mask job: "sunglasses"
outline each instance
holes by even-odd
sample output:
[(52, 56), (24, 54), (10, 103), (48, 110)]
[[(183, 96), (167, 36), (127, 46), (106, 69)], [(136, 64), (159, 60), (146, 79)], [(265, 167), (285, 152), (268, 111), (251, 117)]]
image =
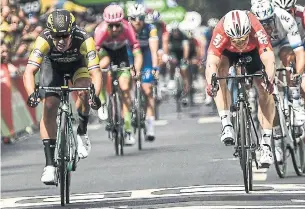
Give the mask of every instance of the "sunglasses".
[(55, 39), (66, 39), (70, 37), (70, 34), (65, 34), (63, 35), (53, 35), (51, 36)]
[(239, 38), (232, 38), (231, 41), (233, 43), (239, 45), (243, 43), (248, 39), (249, 35), (246, 35), (246, 36)]
[(117, 27), (115, 28), (120, 28), (121, 26), (121, 24), (119, 23), (115, 23), (117, 24), (108, 24), (108, 28), (113, 29), (111, 28)]
[(133, 21), (144, 21), (145, 20), (145, 16), (141, 15), (143, 16), (131, 17), (129, 18)]
[(274, 23), (274, 19), (273, 18), (269, 18), (269, 19), (261, 21), (261, 24), (264, 26), (269, 26)]

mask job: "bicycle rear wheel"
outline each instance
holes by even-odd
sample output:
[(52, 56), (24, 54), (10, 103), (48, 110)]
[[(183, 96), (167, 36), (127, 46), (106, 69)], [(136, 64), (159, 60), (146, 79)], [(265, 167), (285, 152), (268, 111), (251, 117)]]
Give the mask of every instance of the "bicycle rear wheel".
[(159, 106), (160, 102), (158, 96), (158, 89), (157, 84), (156, 82), (153, 86), (153, 90), (154, 106), (154, 111), (155, 119), (158, 120), (159, 120)]
[[(290, 151), (287, 149), (286, 138), (291, 136), (290, 130), (287, 128), (286, 121), (285, 117), (279, 102), (277, 98), (275, 98), (276, 103), (275, 108), (276, 106), (276, 115), (280, 123), (281, 131), (281, 138), (279, 139), (272, 137), (271, 144), (273, 154), (274, 158), (274, 162), (275, 168), (277, 173), (280, 178), (285, 178), (286, 176), (287, 164), (287, 160), (286, 153)], [(276, 151), (278, 145), (281, 150), (282, 150), (281, 156), (282, 160), (278, 159), (277, 160)], [(276, 144), (276, 143), (277, 142), (277, 147)]]
[(175, 76), (176, 92), (175, 98), (176, 100), (176, 109), (177, 113), (178, 113), (182, 112), (181, 101), (181, 99), (183, 91), (183, 83), (181, 75), (177, 76)]
[(142, 120), (141, 122), (142, 116), (142, 104), (141, 93), (141, 89), (140, 91), (141, 87), (139, 85), (136, 89), (136, 90), (137, 106), (138, 104), (136, 111), (137, 127), (138, 143), (138, 149), (141, 150), (142, 150)]
[(109, 113), (108, 120), (109, 120), (108, 122), (109, 128), (108, 126), (108, 131), (111, 131), (111, 136), (113, 140), (114, 138), (114, 143), (115, 153), (118, 157), (119, 153), (119, 138), (118, 131), (116, 129), (117, 123), (116, 125), (116, 120), (117, 116), (115, 115), (117, 114), (114, 104), (115, 106), (114, 97), (112, 96), (109, 97), (108, 112)]
[[(290, 151), (292, 158), (293, 166), (295, 171), (298, 176), (302, 176), (305, 164), (304, 161), (304, 143), (302, 139), (298, 136), (302, 134), (298, 134), (295, 132), (299, 132), (300, 127), (292, 127), (293, 129), (293, 147), (290, 147)], [(289, 110), (291, 118), (290, 116), (291, 121), (294, 121), (295, 119), (295, 114), (291, 106)]]
[(122, 108), (120, 98), (118, 93), (115, 93), (115, 102), (116, 112), (116, 128), (117, 132), (116, 143), (116, 149), (118, 149), (118, 151), (119, 155), (123, 156), (124, 154), (124, 138), (123, 129), (124, 123), (122, 117), (122, 111), (121, 113)]
[(66, 146), (67, 138), (66, 140), (67, 134), (66, 136), (67, 124), (67, 114), (66, 112), (62, 112), (61, 114), (60, 127), (60, 150), (59, 155), (60, 153), (59, 170), (59, 177), (60, 187), (61, 205), (63, 206), (65, 205), (66, 185), (67, 164), (66, 161)]
[(239, 105), (239, 113), (238, 111), (240, 122), (239, 128), (240, 134), (239, 133), (240, 138), (240, 155), (241, 153), (240, 160), (240, 164), (242, 169), (244, 182), (245, 189), (246, 193), (249, 193), (249, 164), (247, 152), (246, 148), (247, 144), (246, 133), (247, 135), (246, 127), (247, 129), (246, 120), (246, 114), (245, 110), (244, 103), (242, 100)]

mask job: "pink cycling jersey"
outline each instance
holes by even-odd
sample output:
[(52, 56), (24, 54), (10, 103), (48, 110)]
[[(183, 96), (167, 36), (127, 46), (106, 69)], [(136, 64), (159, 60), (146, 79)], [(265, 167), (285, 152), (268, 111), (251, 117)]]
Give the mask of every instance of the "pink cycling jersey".
[(112, 50), (117, 50), (123, 47), (128, 44), (130, 45), (133, 52), (136, 50), (140, 50), (140, 45), (137, 39), (136, 40), (136, 35), (130, 23), (129, 24), (126, 20), (122, 20), (122, 33), (116, 37), (111, 37), (111, 36), (108, 30), (108, 23), (104, 22), (98, 25), (95, 31), (94, 37), (96, 48), (98, 51), (101, 47), (105, 47)]

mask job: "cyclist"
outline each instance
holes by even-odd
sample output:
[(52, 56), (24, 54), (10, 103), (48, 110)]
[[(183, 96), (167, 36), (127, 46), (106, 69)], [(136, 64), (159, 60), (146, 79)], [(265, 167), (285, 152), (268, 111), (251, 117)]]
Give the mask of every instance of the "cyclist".
[(154, 126), (155, 117), (154, 112), (154, 106), (155, 108), (154, 99), (152, 93), (152, 83), (154, 80), (154, 76), (158, 77), (159, 70), (157, 53), (158, 47), (158, 39), (157, 30), (155, 26), (144, 22), (145, 18), (145, 7), (141, 4), (134, 4), (128, 8), (128, 19), (136, 32), (137, 38), (140, 42), (141, 50), (143, 54), (143, 67), (141, 73), (141, 77), (142, 87), (144, 92), (147, 97), (146, 123), (147, 131), (147, 140), (152, 141), (155, 139)]
[[(127, 41), (130, 44), (133, 51), (134, 59), (134, 65), (136, 72), (136, 76), (140, 75), (143, 59), (138, 40), (136, 39), (136, 35), (131, 25), (128, 21), (124, 20), (124, 12), (122, 8), (118, 5), (110, 5), (105, 8), (103, 15), (104, 21), (96, 27), (94, 38), (97, 49), (101, 58), (100, 63), (100, 68), (105, 69), (109, 66), (111, 62), (115, 65), (122, 67), (127, 67), (130, 65), (127, 50)], [(132, 145), (135, 143), (135, 139), (131, 133), (131, 106), (130, 83), (130, 79), (131, 75), (129, 71), (124, 71), (120, 73), (119, 80), (119, 86), (122, 91), (123, 111), (125, 134), (125, 145)], [(107, 113), (107, 109), (105, 103), (101, 108), (100, 112)]]
[[(213, 73), (217, 73), (220, 76), (227, 76), (229, 68), (235, 62), (242, 56), (250, 56), (252, 61), (248, 63), (247, 69), (249, 74), (253, 74), (264, 66), (267, 74), (271, 83), (273, 82), (275, 74), (275, 68), (274, 63), (275, 59), (271, 44), (263, 27), (253, 14), (247, 11), (238, 10), (234, 10), (227, 13), (219, 22), (214, 30), (210, 45), (208, 50), (206, 72), (206, 76), (208, 84), (207, 92), (211, 97), (212, 93), (211, 78)], [(271, 142), (272, 128), (275, 111), (274, 101), (272, 95), (268, 94), (272, 92), (272, 86), (268, 86), (268, 93), (263, 86), (260, 79), (254, 79), (254, 82), (259, 92), (259, 117), (260, 123), (263, 128), (262, 137), (258, 154), (258, 160), (261, 167), (267, 167), (274, 162), (270, 146)], [(226, 145), (233, 145), (235, 142), (235, 134), (231, 122), (229, 110), (231, 103), (229, 94), (225, 80), (222, 80), (215, 100), (223, 126), (221, 140)]]
[[(305, 61), (304, 58), (304, 49), (299, 30), (296, 22), (292, 16), (285, 10), (281, 8), (277, 7), (273, 7), (272, 3), (268, 1), (264, 1), (262, 2), (254, 3), (251, 9), (252, 11), (260, 21), (267, 32), (270, 38), (272, 46), (275, 52), (276, 58), (276, 63), (278, 68), (282, 62), (285, 67), (288, 67), (290, 62), (296, 63), (296, 76), (300, 76), (303, 74)], [(293, 95), (293, 106), (296, 113), (295, 121), (295, 125), (299, 126), (303, 125), (305, 118), (305, 113), (303, 109), (300, 104), (300, 95), (298, 87), (291, 87), (290, 89)], [(281, 160), (282, 152), (280, 146), (276, 146), (276, 154), (279, 161)], [(275, 126), (275, 134), (278, 132), (279, 126)]]
[[(303, 44), (304, 47), (305, 45), (305, 10), (304, 6), (298, 5), (296, 4), (296, 0), (273, 0), (273, 3), (275, 7), (279, 7), (285, 10), (289, 13), (295, 18)], [(301, 84), (303, 91), (303, 96), (304, 98), (305, 86), (305, 79), (302, 79), (302, 83)], [(304, 78), (304, 73), (303, 76)]]
[(165, 79), (166, 73), (166, 62), (168, 61), (168, 57), (169, 49), (168, 50), (169, 42), (169, 33), (166, 28), (166, 24), (162, 21), (160, 19), (160, 14), (157, 10), (147, 9), (146, 11), (146, 15), (145, 22), (151, 24), (155, 25), (157, 32), (159, 41), (158, 52), (158, 57), (160, 69), (160, 73)]
[[(177, 22), (172, 22), (171, 25), (171, 30), (169, 40), (169, 49), (171, 56), (173, 56), (175, 65), (179, 65), (181, 69), (181, 74), (183, 78), (184, 86), (184, 96), (189, 90), (189, 85), (187, 72), (189, 60), (190, 50), (190, 43), (187, 36), (183, 34), (183, 33), (179, 28), (179, 23)], [(174, 86), (175, 88), (175, 83), (172, 78), (173, 74), (172, 72), (171, 74), (171, 79), (169, 83), (168, 84), (168, 89), (173, 89)], [(183, 98), (185, 104), (187, 98)], [(181, 63), (176, 63), (179, 62)]]
[[(28, 101), (29, 106), (34, 107), (38, 105), (34, 92), (35, 88), (35, 75), (40, 68), (40, 85), (45, 86), (59, 86), (63, 85), (64, 77), (65, 72), (71, 75), (73, 85), (76, 87), (88, 87), (92, 81), (95, 87), (95, 94), (99, 95), (101, 84), (101, 73), (99, 69), (99, 59), (95, 47), (94, 40), (83, 30), (76, 25), (74, 16), (66, 10), (54, 10), (48, 17), (47, 26), (36, 40), (33, 50), (30, 55), (23, 78), (25, 88), (29, 96)], [(53, 184), (55, 178), (54, 155), (57, 127), (56, 123), (57, 111), (60, 103), (59, 94), (49, 91), (44, 94), (43, 105), (43, 113), (40, 125), (40, 135), (43, 141), (46, 160), (46, 165), (40, 180), (46, 184)], [(79, 117), (79, 125), (77, 129), (78, 153), (80, 158), (86, 158), (91, 150), (91, 144), (87, 132), (88, 116), (90, 108), (88, 101), (88, 94), (84, 92), (78, 92), (78, 98), (76, 105)], [(99, 97), (95, 96), (91, 104), (91, 108), (98, 109), (100, 105)]]

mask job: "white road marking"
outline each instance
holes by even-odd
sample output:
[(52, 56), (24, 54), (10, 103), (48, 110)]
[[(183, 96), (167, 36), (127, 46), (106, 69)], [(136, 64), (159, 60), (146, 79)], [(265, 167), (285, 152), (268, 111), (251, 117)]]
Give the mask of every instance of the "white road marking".
[[(295, 199), (291, 199), (291, 202), (301, 203), (305, 203), (305, 200)], [(305, 207), (305, 206), (304, 205), (304, 207)]]
[(198, 119), (198, 123), (200, 124), (213, 123), (217, 123), (221, 122), (220, 118), (217, 116), (213, 116), (215, 117), (203, 117)]
[(155, 122), (155, 126), (164, 126), (168, 124), (168, 121), (166, 120), (156, 120)]
[(226, 158), (228, 159), (220, 158), (214, 158), (216, 159), (212, 159), (211, 162), (215, 162), (224, 161), (236, 161), (240, 159), (236, 158)]
[(304, 205), (286, 205), (268, 206), (250, 206), (244, 205), (246, 206), (236, 205), (222, 205), (220, 206), (192, 206), (180, 207), (162, 208), (163, 209), (225, 209), (244, 209), (248, 208), (253, 209), (257, 209), (280, 208), (304, 208)]
[[(76, 194), (70, 195), (71, 203), (84, 203), (93, 202), (116, 201), (129, 200), (166, 197), (193, 196), (191, 195), (213, 195), (217, 194), (230, 195), (237, 194), (242, 195), (246, 195), (244, 191), (244, 185), (207, 185), (205, 186), (193, 186), (187, 187), (165, 188), (156, 189), (124, 191), (112, 192), (96, 193)], [(58, 194), (55, 196), (45, 196), (23, 197), (9, 198), (0, 200), (0, 208), (7, 208), (30, 207), (38, 206), (57, 205), (61, 204), (60, 203)], [(286, 194), (305, 194), (305, 184), (254, 184), (254, 186), (261, 187), (267, 187), (271, 190), (263, 190), (251, 191), (251, 195), (279, 194), (279, 195)], [(115, 197), (116, 193), (119, 196)], [(108, 194), (111, 197), (107, 197)], [(225, 208), (222, 205), (221, 208)], [(235, 206), (231, 208), (237, 208)], [(253, 206), (247, 206), (250, 208)], [(212, 206), (207, 208), (213, 208)], [(243, 208), (248, 208), (246, 207), (240, 207)], [(162, 191), (162, 193), (157, 193)], [(304, 208), (304, 204), (302, 207)]]

